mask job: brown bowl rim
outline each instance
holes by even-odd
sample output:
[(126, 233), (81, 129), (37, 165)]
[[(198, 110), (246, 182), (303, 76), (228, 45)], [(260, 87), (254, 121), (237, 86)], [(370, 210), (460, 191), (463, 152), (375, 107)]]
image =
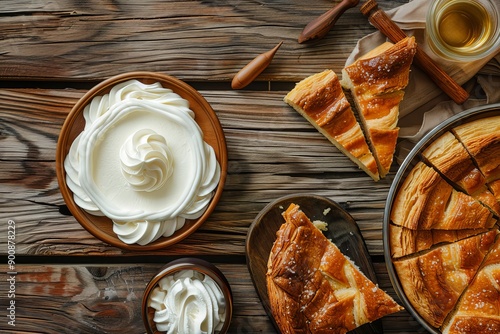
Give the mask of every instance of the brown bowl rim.
[[(222, 194), (227, 174), (227, 146), (222, 126), (215, 112), (205, 98), (195, 89), (183, 81), (172, 76), (157, 72), (137, 71), (120, 74), (109, 78), (99, 83), (84, 94), (71, 109), (62, 126), (56, 148), (56, 174), (62, 196), (68, 208), (77, 221), (92, 235), (103, 242), (122, 249), (140, 251), (156, 250), (171, 246), (185, 239), (199, 228), (207, 219), (215, 208)], [(201, 217), (195, 220), (186, 220), (185, 226), (168, 237), (161, 237), (148, 245), (127, 244), (120, 240), (116, 235), (112, 235), (102, 230), (86, 217), (87, 213), (74, 202), (73, 195), (66, 182), (66, 175), (64, 167), (64, 161), (74, 137), (71, 141), (65, 134), (69, 134), (86, 105), (96, 96), (105, 94), (114, 85), (132, 79), (149, 82), (160, 82), (165, 88), (169, 88), (190, 102), (190, 107), (195, 113), (204, 112), (210, 121), (210, 126), (214, 131), (217, 145), (219, 150), (216, 150), (217, 158), (221, 168), (221, 173), (219, 183), (208, 207)], [(192, 105), (193, 100), (197, 105)]]

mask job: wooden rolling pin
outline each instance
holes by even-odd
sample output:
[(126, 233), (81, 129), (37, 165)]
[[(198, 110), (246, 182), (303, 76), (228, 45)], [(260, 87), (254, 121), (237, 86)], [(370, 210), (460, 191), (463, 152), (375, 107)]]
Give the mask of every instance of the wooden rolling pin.
[[(414, 58), (415, 62), (422, 70), (426, 72), (429, 77), (457, 104), (463, 104), (469, 97), (469, 93), (465, 90), (444, 71), (421, 49), (417, 45), (417, 51)], [(363, 15), (367, 16), (371, 23), (394, 43), (396, 43), (408, 36), (387, 16), (387, 15), (384, 11), (378, 8), (378, 4), (373, 0), (368, 0), (361, 6), (360, 10)]]

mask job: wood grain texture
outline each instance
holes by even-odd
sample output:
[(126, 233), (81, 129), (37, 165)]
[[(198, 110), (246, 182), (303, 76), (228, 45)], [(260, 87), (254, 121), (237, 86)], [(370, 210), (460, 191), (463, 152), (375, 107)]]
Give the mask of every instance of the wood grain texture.
[[(244, 255), (244, 245), (247, 229), (260, 210), (268, 203), (283, 195), (308, 192), (331, 198), (341, 204), (358, 222), (372, 255), (382, 255), (381, 231), (383, 211), (390, 181), (373, 182), (299, 115), (282, 101), (285, 92), (200, 91), (218, 115), (226, 137), (228, 149), (228, 174), (223, 194), (214, 212), (199, 230), (176, 246), (146, 254), (223, 254)], [(1, 161), (0, 174), (2, 200), (0, 202), (0, 220), (16, 220), (18, 255), (100, 255), (137, 254), (106, 245), (93, 237), (67, 212), (59, 190), (55, 174), (55, 152), (58, 132), (69, 110), (84, 91), (70, 90), (17, 89), (13, 90), (0, 90), (0, 122)], [(0, 235), (6, 235), (6, 224), (0, 224)], [(65, 233), (53, 233), (63, 228)]]
[[(148, 282), (164, 264), (149, 265), (131, 264), (123, 265), (17, 265), (15, 305), (16, 309), (15, 332), (42, 332), (47, 334), (76, 333), (144, 333), (141, 315), (141, 303), (144, 290)], [(253, 286), (245, 264), (216, 264), (229, 281), (233, 291), (234, 311), (229, 333), (276, 333), (263, 308)], [(406, 333), (420, 333), (424, 332), (405, 310), (383, 318), (384, 333), (402, 333), (401, 328), (405, 328)], [(395, 297), (386, 274), (384, 264), (374, 264), (380, 287)], [(13, 328), (3, 320), (0, 324), (0, 331), (10, 332)], [(3, 278), (0, 282), (0, 291), (8, 291), (7, 281)], [(0, 301), (0, 308), (5, 310), (8, 301), (3, 297)]]
[[(249, 226), (263, 207), (281, 196), (296, 193), (313, 193), (336, 200), (357, 222), (372, 257), (382, 259), (382, 220), (385, 201), (395, 171), (385, 180), (375, 183), (281, 99), (294, 84), (310, 74), (329, 68), (339, 72), (359, 38), (376, 31), (357, 8), (346, 11), (325, 38), (300, 45), (296, 39), (306, 24), (333, 6), (332, 0), (190, 0), (100, 1), (4, 0), (0, 10), (0, 254), (6, 254), (7, 220), (16, 222), (16, 331), (54, 333), (144, 333), (139, 304), (147, 281), (169, 259), (187, 256), (200, 256), (218, 260), (233, 289), (235, 310), (230, 333), (275, 333), (274, 329), (262, 306), (245, 265), (245, 241)], [(70, 109), (89, 87), (114, 75), (138, 70), (162, 72), (193, 84), (213, 107), (223, 127), (228, 147), (228, 173), (223, 194), (213, 214), (198, 231), (174, 247), (152, 252), (129, 252), (107, 245), (91, 236), (69, 213), (60, 194), (55, 174), (55, 153), (59, 132)], [(281, 40), (285, 41), (271, 63), (246, 90), (236, 91), (230, 89), (231, 78), (246, 64), (257, 55), (270, 49)], [(383, 319), (385, 333), (425, 333), (422, 327), (405, 311)], [(395, 297), (384, 263), (374, 263), (379, 285)], [(381, 0), (378, 4), (387, 11), (409, 0)], [(1, 270), (0, 293), (7, 290), (6, 269)], [(2, 321), (0, 332), (10, 332), (12, 328)], [(1, 296), (0, 308), (5, 310), (7, 300)]]
[[(0, 77), (14, 79), (61, 81), (90, 80), (103, 79), (123, 72), (140, 70), (164, 72), (188, 80), (229, 81), (241, 68), (256, 56), (270, 49), (283, 39), (284, 43), (272, 63), (258, 80), (295, 81), (327, 67), (340, 70), (359, 37), (375, 31), (358, 9), (348, 10), (338, 21), (326, 39), (306, 45), (297, 44), (297, 37), (308, 22), (332, 7), (331, 1), (317, 0), (307, 3), (297, 0), (276, 0), (172, 1), (150, 0), (140, 2), (120, 1), (52, 1), (48, 0), (34, 1), (3, 0), (0, 12)], [(379, 1), (381, 8), (389, 9), (407, 1)]]

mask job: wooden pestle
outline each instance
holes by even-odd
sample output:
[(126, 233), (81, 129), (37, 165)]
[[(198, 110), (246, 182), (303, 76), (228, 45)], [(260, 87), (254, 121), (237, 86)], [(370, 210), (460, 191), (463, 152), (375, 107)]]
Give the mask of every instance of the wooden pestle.
[(261, 54), (256, 57), (251, 61), (236, 74), (233, 78), (231, 85), (232, 89), (241, 89), (245, 87), (253, 81), (262, 71), (268, 67), (277, 51), (283, 43), (283, 40), (272, 49)]
[[(415, 62), (421, 69), (425, 71), (430, 78), (457, 104), (463, 104), (468, 98), (470, 94), (466, 91), (433, 61), (422, 49), (417, 46), (417, 51), (414, 58)], [(378, 8), (378, 5), (375, 0), (368, 0), (361, 6), (360, 10), (363, 15), (367, 16), (371, 23), (394, 43), (396, 43), (408, 36), (387, 16), (387, 15), (384, 11)]]
[(359, 0), (343, 0), (332, 8), (320, 16), (308, 23), (301, 33), (298, 38), (298, 42), (301, 43), (314, 39), (319, 39), (324, 37), (331, 29), (335, 24), (339, 18), (347, 9), (355, 7), (359, 2)]

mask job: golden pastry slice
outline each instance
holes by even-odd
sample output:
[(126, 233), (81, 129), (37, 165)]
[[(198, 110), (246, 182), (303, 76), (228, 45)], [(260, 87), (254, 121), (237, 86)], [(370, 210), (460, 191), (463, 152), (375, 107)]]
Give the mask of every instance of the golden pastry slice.
[(453, 242), (488, 231), (485, 228), (481, 229), (448, 230), (413, 230), (400, 226), (390, 224), (389, 228), (391, 257), (395, 259), (408, 255), (427, 250), (436, 245)]
[(496, 242), (486, 257), (478, 273), (461, 298), (455, 310), (450, 318), (443, 327), (442, 334), (459, 334), (492, 333), (500, 333), (500, 237)]
[(342, 86), (351, 91), (353, 97), (373, 154), (378, 164), (380, 177), (384, 177), (388, 173), (391, 166), (399, 132), (397, 125), (399, 117), (399, 105), (404, 95), (404, 88), (408, 85), (410, 69), (416, 50), (416, 45), (414, 37), (408, 37), (395, 44), (385, 43), (376, 48), (352, 64), (344, 68), (342, 74)]
[(401, 285), (409, 301), (418, 313), (432, 326), (439, 328), (448, 314), (454, 307), (462, 293), (472, 280), (487, 252), (494, 242), (498, 231), (493, 230), (488, 232), (436, 248), (424, 254), (399, 260), (393, 262)]
[(284, 97), (284, 101), (291, 106), (306, 119), (321, 133), (371, 177), (375, 180), (379, 180), (379, 175), (376, 162), (367, 144), (365, 137), (349, 103), (345, 96), (336, 73), (331, 70), (327, 70), (310, 76), (301, 81)]
[(414, 230), (424, 230), (435, 229), (452, 230), (486, 228), (491, 228), (495, 223), (491, 211), (469, 195), (456, 190), (433, 169), (422, 162), (418, 162), (408, 175), (398, 191), (394, 200), (390, 218), (394, 224)]
[(291, 204), (283, 214), (285, 221), (276, 234), (277, 238), (273, 245), (268, 261), (268, 270), (266, 276), (268, 295), (273, 316), (282, 333), (345, 333), (357, 327), (403, 309), (394, 300), (371, 281), (322, 234), (296, 204)]
[(500, 217), (500, 204), (488, 188), (484, 176), (474, 163), (470, 155), (464, 147), (451, 132), (446, 132), (437, 139), (422, 152), (424, 159), (446, 178), (462, 190), (476, 199), (491, 209), (494, 214)]
[(452, 131), (466, 148), (475, 161), (478, 167), (484, 175), (489, 186), (496, 198), (500, 201), (500, 116), (493, 116), (480, 119), (455, 127)]

